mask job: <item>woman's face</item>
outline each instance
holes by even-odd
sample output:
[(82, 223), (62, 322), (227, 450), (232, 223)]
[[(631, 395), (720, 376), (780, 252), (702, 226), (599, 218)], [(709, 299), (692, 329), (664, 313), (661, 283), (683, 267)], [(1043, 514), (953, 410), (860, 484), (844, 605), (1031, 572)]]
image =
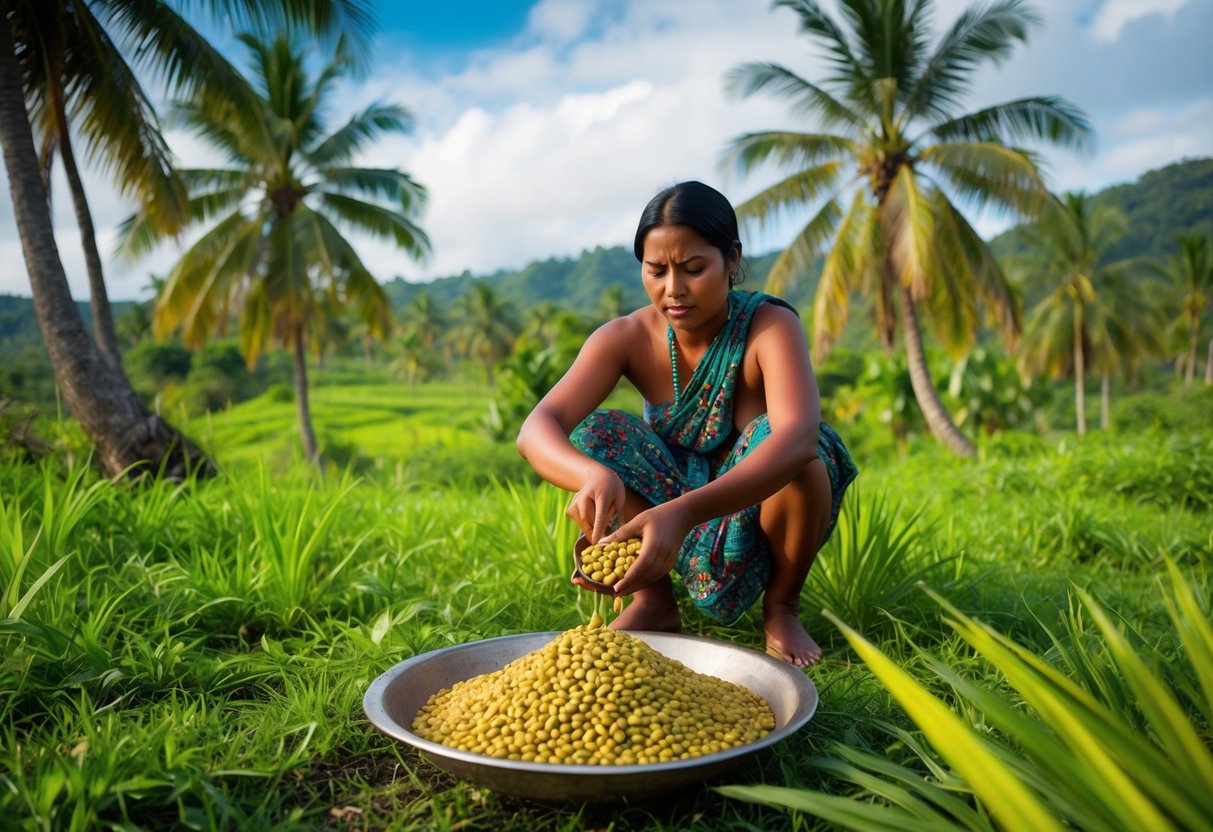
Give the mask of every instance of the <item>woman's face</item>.
[(736, 266), (739, 258), (735, 255), (727, 261), (721, 251), (687, 225), (668, 225), (651, 228), (644, 240), (642, 270), (644, 286), (653, 304), (675, 329), (688, 330), (722, 325), (728, 316), (729, 275)]

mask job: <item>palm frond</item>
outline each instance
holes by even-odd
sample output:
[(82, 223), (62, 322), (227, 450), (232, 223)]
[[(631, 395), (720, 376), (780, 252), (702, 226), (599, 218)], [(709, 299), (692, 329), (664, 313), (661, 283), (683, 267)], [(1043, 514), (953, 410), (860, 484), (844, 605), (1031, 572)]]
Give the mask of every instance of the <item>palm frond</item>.
[(106, 30), (115, 32), (115, 39), (131, 46), (126, 52), (134, 56), (136, 66), (163, 80), (173, 90), (187, 99), (204, 90), (223, 90), (222, 94), (242, 107), (255, 105), (251, 91), (231, 63), (205, 38), (168, 4), (157, 0), (124, 0), (120, 3), (96, 3), (88, 5), (96, 11)]
[(910, 165), (902, 165), (894, 177), (881, 210), (881, 221), (889, 247), (888, 252), (898, 280), (909, 289), (914, 301), (921, 301), (929, 295), (932, 283), (938, 271), (938, 258), (935, 246), (935, 223), (934, 207)]
[(275, 140), (261, 108), (249, 109), (240, 108), (221, 95), (202, 93), (187, 101), (182, 100), (175, 103), (166, 116), (166, 123), (175, 128), (183, 129), (196, 134), (225, 155), (231, 167), (244, 169), (251, 166), (252, 161), (276, 152)]
[(215, 226), (186, 251), (171, 271), (159, 296), (153, 314), (153, 327), (157, 337), (164, 337), (180, 326), (187, 345), (199, 346), (210, 333), (218, 328), (227, 310), (227, 299), (233, 294), (234, 286), (252, 272), (259, 248), (265, 216), (249, 218), (235, 212)]
[(181, 226), (186, 192), (174, 174), (171, 153), (162, 135), (154, 106), (120, 51), (87, 5), (59, 17), (62, 25), (59, 77), (45, 80), (48, 113), (61, 108), (65, 116), (54, 119), (62, 123), (57, 129), (67, 131), (69, 121), (73, 131), (82, 140), (86, 156), (115, 181), (123, 195), (136, 197), (155, 220), (169, 230)]
[(726, 74), (726, 91), (731, 94), (746, 97), (760, 91), (769, 90), (778, 97), (791, 99), (791, 110), (795, 115), (806, 118), (815, 116), (820, 118), (824, 127), (834, 126), (847, 128), (854, 134), (859, 135), (865, 128), (865, 122), (860, 114), (843, 103), (821, 87), (800, 77), (791, 71), (777, 64), (755, 62), (738, 65)]
[(360, 194), (394, 203), (405, 213), (414, 214), (424, 209), (427, 197), (427, 189), (406, 173), (397, 169), (377, 168), (325, 168), (319, 172), (319, 180), (324, 191), (349, 195)]
[[(986, 322), (995, 326), (1006, 350), (1014, 350), (1022, 330), (1018, 295), (988, 246), (959, 210), (939, 191), (935, 193), (937, 228), (937, 244), (940, 250), (942, 271), (946, 276), (949, 295), (953, 297), (980, 297), (984, 305)], [(971, 326), (967, 332), (955, 331), (950, 343), (957, 346), (971, 343), (975, 321), (973, 315), (965, 315)]]
[(814, 360), (822, 361), (843, 331), (848, 320), (851, 295), (871, 279), (871, 273), (878, 258), (877, 241), (873, 236), (875, 214), (862, 189), (855, 188), (849, 208), (838, 223), (833, 244), (826, 256), (813, 302), (813, 346)]
[[(285, 346), (297, 327), (308, 319), (315, 304), (314, 288), (310, 276), (311, 261), (307, 254), (305, 239), (301, 232), (298, 212), (288, 216), (275, 218), (270, 224), (266, 240), (265, 264), (256, 285), (272, 308), (274, 317), (273, 336)], [(242, 323), (242, 347), (251, 366), (262, 343), (260, 328), (256, 328), (256, 337), (245, 338), (245, 327)]]
[(845, 137), (826, 134), (811, 134), (782, 131), (763, 131), (754, 133), (746, 133), (732, 140), (721, 157), (720, 165), (722, 169), (735, 168), (745, 174), (768, 161), (778, 166), (809, 167), (834, 158), (855, 155), (859, 148), (855, 141)]
[(839, 180), (844, 170), (843, 162), (834, 160), (795, 173), (772, 185), (737, 206), (736, 211), (741, 219), (753, 221), (763, 227), (789, 209), (813, 204), (822, 198), (832, 199), (846, 183), (840, 186)]
[(1017, 355), (1017, 362), (1021, 372), (1027, 375), (1042, 373), (1053, 379), (1061, 378), (1069, 372), (1072, 362), (1073, 310), (1070, 304), (1066, 303), (1064, 292), (1054, 292), (1037, 304), (1029, 313), (1025, 321), (1023, 336)]
[(799, 16), (801, 30), (824, 44), (831, 62), (842, 71), (858, 64), (845, 33), (820, 6), (815, 0), (775, 0), (774, 7), (788, 8)]
[(142, 211), (136, 211), (119, 222), (113, 252), (114, 258), (128, 262), (133, 262), (146, 255), (156, 248), (164, 239), (163, 230)]
[(306, 150), (306, 156), (311, 163), (319, 167), (345, 165), (371, 141), (386, 133), (406, 134), (412, 132), (414, 121), (411, 111), (401, 106), (376, 104), (351, 117), (349, 121), (315, 146)]
[(1085, 151), (1093, 147), (1094, 131), (1084, 113), (1076, 107), (1058, 96), (1036, 96), (1018, 99), (989, 107), (936, 124), (927, 131), (927, 135), (941, 142), (963, 141), (974, 142), (994, 142), (1017, 144), (1027, 141), (1044, 140), (1059, 146)]
[(260, 0), (181, 0), (180, 4), (187, 9), (205, 7), (219, 19), (232, 19), (238, 28), (250, 29), (262, 34), (285, 31), (297, 41), (319, 37), (322, 46), (330, 51), (335, 47), (348, 54), (357, 69), (364, 71), (370, 68), (371, 42), (376, 26), (374, 3), (369, 0), (278, 0), (272, 4)]
[(392, 329), (391, 304), (382, 287), (370, 272), (349, 242), (325, 216), (306, 208), (301, 209), (300, 221), (310, 226), (315, 248), (322, 253), (320, 259), (334, 286), (339, 286), (343, 305), (352, 304), (358, 317), (366, 322), (372, 335), (381, 338), (386, 337)]
[(879, 101), (875, 85), (881, 81), (889, 81), (904, 94), (909, 89), (923, 62), (923, 54), (926, 49), (926, 27), (921, 25), (921, 16), (926, 13), (922, 5), (909, 11), (917, 12), (918, 19), (906, 9), (904, 2), (886, 3), (873, 3), (868, 0), (840, 0), (839, 11), (854, 34), (852, 64), (839, 80), (847, 83), (850, 100), (863, 102), (869, 109)]
[(772, 294), (780, 295), (786, 293), (804, 273), (808, 271), (830, 237), (841, 215), (837, 197), (827, 200), (776, 259), (768, 272), (764, 290)]
[(1016, 41), (1025, 43), (1029, 27), (1039, 24), (1040, 18), (1021, 0), (999, 0), (989, 6), (966, 8), (949, 28), (912, 84), (913, 91), (906, 102), (903, 112), (904, 124), (920, 116), (936, 119), (945, 118), (954, 111), (963, 95), (970, 87), (974, 71), (985, 62), (999, 63), (1009, 55)]
[(414, 258), (426, 257), (430, 249), (429, 239), (423, 230), (400, 212), (372, 203), (335, 193), (321, 193), (317, 195), (322, 206), (350, 227), (379, 237), (392, 240)]
[(998, 205), (1022, 219), (1036, 217), (1049, 193), (1033, 156), (1025, 151), (1009, 147), (1000, 143), (986, 141), (936, 144), (923, 148), (918, 155), (918, 161), (936, 167), (944, 184), (960, 197), (975, 205)]

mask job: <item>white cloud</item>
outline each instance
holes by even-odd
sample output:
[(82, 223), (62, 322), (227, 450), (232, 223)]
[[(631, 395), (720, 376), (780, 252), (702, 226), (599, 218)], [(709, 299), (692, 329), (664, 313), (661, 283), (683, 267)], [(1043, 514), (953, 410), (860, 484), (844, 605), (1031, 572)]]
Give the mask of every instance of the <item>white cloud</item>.
[[(760, 60), (784, 64), (807, 77), (819, 77), (824, 63), (819, 50), (799, 31), (794, 13), (761, 0), (621, 0), (608, 4), (586, 0), (545, 0), (534, 7), (525, 29), (512, 44), (470, 54), (454, 69), (418, 64), (416, 57), (379, 48), (377, 65), (370, 79), (344, 82), (330, 117), (333, 125), (376, 100), (407, 105), (417, 119), (415, 135), (385, 139), (367, 150), (361, 163), (402, 167), (430, 190), (430, 203), (421, 223), (434, 241), (433, 258), (418, 266), (386, 243), (357, 241), (377, 277), (420, 279), (462, 272), (485, 273), (553, 256), (573, 256), (591, 246), (629, 244), (641, 207), (657, 189), (678, 179), (701, 178), (740, 202), (774, 179), (770, 171), (747, 177), (725, 176), (716, 165), (727, 140), (749, 130), (811, 127), (790, 119), (783, 101), (762, 94), (739, 102), (723, 95), (723, 75), (739, 62)], [(1037, 2), (1044, 24), (999, 68), (986, 67), (976, 79), (970, 106), (980, 106), (1024, 95), (1059, 94), (1086, 110), (1099, 136), (1099, 149), (1086, 157), (1061, 149), (1044, 152), (1054, 188), (1095, 190), (1187, 156), (1213, 153), (1212, 50), (1193, 48), (1211, 18), (1210, 4), (1162, 0), (1147, 7), (1109, 0), (1090, 17), (1091, 0)], [(114, 298), (136, 296), (151, 272), (164, 273), (177, 251), (167, 246), (137, 265), (106, 263)], [(7, 199), (0, 212), (0, 292), (29, 293), (23, 265), (12, 253), (16, 233)], [(74, 291), (83, 290), (83, 268), (71, 236), (76, 225), (64, 190), (57, 188), (55, 226)], [(91, 175), (88, 184), (97, 226), (108, 235), (129, 209), (104, 180)], [(169, 143), (186, 166), (217, 162), (214, 151), (194, 137), (172, 133)], [(763, 237), (746, 239), (747, 251), (758, 252), (786, 244), (796, 223), (794, 216)], [(935, 23), (946, 24), (973, 0), (939, 0)], [(1140, 26), (1142, 37), (1106, 37), (1157, 11), (1156, 25)], [(973, 220), (984, 233), (999, 231), (1006, 219), (977, 216)]]
[(1122, 176), (1128, 176), (1180, 158), (1206, 155), (1213, 151), (1213, 97), (1200, 100), (1177, 110), (1135, 111), (1114, 127), (1113, 133), (1127, 138), (1107, 149), (1102, 162), (1110, 172)]
[(1128, 24), (1139, 19), (1153, 15), (1159, 15), (1170, 18), (1190, 0), (1104, 0), (1092, 22), (1092, 32), (1098, 40), (1106, 42), (1115, 42)]
[(586, 30), (593, 18), (596, 4), (587, 0), (541, 0), (531, 10), (528, 16), (527, 27), (528, 31), (544, 39), (559, 42), (568, 42), (579, 38)]

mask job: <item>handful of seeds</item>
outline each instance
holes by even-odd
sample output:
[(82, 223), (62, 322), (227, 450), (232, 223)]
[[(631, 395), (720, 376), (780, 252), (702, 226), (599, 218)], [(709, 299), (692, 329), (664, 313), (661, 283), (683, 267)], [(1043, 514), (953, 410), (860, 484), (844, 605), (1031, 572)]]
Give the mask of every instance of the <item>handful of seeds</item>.
[(612, 586), (621, 579), (635, 561), (641, 547), (641, 541), (638, 537), (627, 540), (588, 546), (579, 554), (579, 566), (584, 578), (608, 586)]
[(500, 758), (563, 764), (614, 765), (657, 763), (705, 755), (758, 740), (775, 728), (773, 712), (762, 698), (740, 686), (695, 672), (678, 661), (665, 657), (631, 634), (599, 627), (581, 626), (566, 631), (544, 647), (520, 657), (497, 672), (474, 677), (434, 694), (416, 716), (411, 729), (421, 737), (458, 749)]

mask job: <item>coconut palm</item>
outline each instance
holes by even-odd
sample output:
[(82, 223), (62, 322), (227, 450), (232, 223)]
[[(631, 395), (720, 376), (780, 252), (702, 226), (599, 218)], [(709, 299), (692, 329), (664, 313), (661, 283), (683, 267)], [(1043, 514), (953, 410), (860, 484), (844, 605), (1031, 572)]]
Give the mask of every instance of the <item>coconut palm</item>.
[[(72, 135), (83, 140), (86, 153), (112, 172), (123, 189), (142, 179), (146, 187), (134, 187), (141, 198), (165, 197), (162, 144), (157, 135), (144, 131), (155, 124), (145, 96), (134, 82), (136, 68), (164, 80), (171, 89), (186, 91), (234, 77), (229, 64), (169, 4), (155, 0), (94, 0), (86, 4), (56, 0), (0, 0), (0, 141), (38, 321), (64, 401), (96, 449), (98, 462), (109, 476), (139, 469), (140, 462), (172, 476), (203, 463), (206, 458), (175, 428), (145, 408), (118, 367), (105, 358), (87, 332), (72, 299), (54, 237), (45, 176), (55, 147), (65, 162), (83, 238), (90, 238), (91, 220), (79, 181), (77, 157), (69, 143)], [(344, 31), (365, 48), (371, 21), (366, 0), (218, 0), (191, 5), (214, 11), (227, 22), (323, 34)], [(96, 314), (106, 315), (99, 269), (89, 267)], [(104, 323), (97, 327), (104, 343), (108, 327)], [(168, 209), (173, 202), (166, 198), (158, 203)], [(33, 123), (41, 125), (35, 142)]]
[(1036, 223), (1019, 230), (1026, 252), (1015, 258), (1013, 267), (1029, 296), (1044, 294), (1028, 315), (1019, 356), (1020, 367), (1025, 373), (1045, 373), (1055, 378), (1072, 374), (1075, 382), (1076, 427), (1080, 436), (1086, 432), (1085, 383), (1087, 368), (1093, 368), (1104, 380), (1103, 424), (1107, 425), (1106, 382), (1115, 371), (1131, 371), (1142, 356), (1156, 349), (1153, 333), (1158, 332), (1151, 305), (1144, 300), (1142, 288), (1152, 272), (1148, 264), (1136, 259), (1105, 263), (1102, 258), (1124, 231), (1125, 216), (1108, 203), (1094, 203), (1081, 193), (1066, 193), (1062, 200), (1052, 202)]
[[(107, 4), (72, 4), (24, 0), (13, 3), (11, 23), (17, 41), (23, 45), (18, 54), (24, 74), (27, 105), (38, 144), (45, 189), (50, 193), (50, 175), (56, 154), (62, 163), (80, 232), (88, 280), (94, 339), (104, 359), (118, 367), (122, 364), (93, 224), (72, 133), (80, 134), (86, 154), (114, 172), (120, 191), (129, 196), (144, 195), (170, 223), (179, 217), (185, 194), (172, 173), (171, 157), (149, 98), (114, 41), (108, 37), (105, 22), (115, 10)], [(204, 57), (217, 64), (227, 62), (213, 53)]]
[(608, 321), (621, 316), (627, 311), (625, 303), (626, 297), (626, 289), (623, 283), (611, 283), (602, 290), (597, 303), (596, 313), (598, 318), (603, 321)]
[(1020, 325), (1014, 297), (999, 266), (960, 208), (989, 205), (1025, 217), (1036, 211), (1046, 192), (1033, 156), (1008, 142), (1036, 138), (1071, 147), (1085, 147), (1092, 133), (1080, 111), (1061, 99), (1049, 96), (1026, 97), (965, 113), (960, 105), (980, 66), (1004, 60), (1037, 19), (1021, 0), (1000, 0), (963, 11), (932, 48), (928, 40), (933, 4), (930, 0), (839, 0), (840, 23), (813, 0), (775, 0), (798, 14), (801, 30), (824, 47), (828, 69), (822, 81), (809, 81), (777, 63), (750, 63), (732, 69), (726, 81), (731, 92), (745, 96), (766, 90), (791, 100), (794, 114), (818, 118), (821, 132), (767, 131), (745, 134), (732, 141), (722, 161), (746, 173), (768, 162), (793, 169), (790, 175), (739, 205), (739, 214), (763, 224), (793, 209), (811, 206), (812, 216), (771, 267), (766, 289), (781, 294), (823, 249), (828, 249), (813, 306), (814, 350), (820, 357), (843, 332), (852, 294), (872, 295), (876, 329), (887, 350), (892, 348), (899, 322), (915, 396), (933, 433), (955, 452), (970, 455), (975, 451), (943, 406), (928, 371), (920, 321), (925, 313), (941, 341), (958, 355), (973, 344), (983, 316), (996, 322), (1005, 342), (1013, 343)]
[[(1179, 308), (1176, 325), (1185, 334), (1186, 350), (1183, 358), (1185, 385), (1194, 382), (1202, 322), (1209, 310), (1213, 309), (1213, 248), (1206, 237), (1197, 234), (1181, 235), (1177, 240), (1179, 251), (1168, 258), (1165, 269), (1174, 291), (1178, 294)], [(1213, 384), (1213, 339), (1209, 346), (1209, 363), (1206, 367), (1205, 384)]]
[(493, 366), (496, 362), (509, 354), (517, 331), (513, 306), (487, 283), (477, 282), (472, 284), (468, 292), (460, 297), (457, 308), (458, 321), (455, 328), (454, 336), (466, 354), (479, 360), (485, 369), (487, 383), (491, 388), (494, 384)]
[(441, 340), (449, 322), (446, 315), (427, 291), (421, 291), (401, 309), (400, 316), (403, 329), (416, 333), (422, 345), (428, 348), (435, 348)]
[[(308, 395), (306, 351), (310, 330), (327, 314), (342, 314), (347, 310), (373, 325), (374, 335), (384, 337), (390, 328), (390, 307), (385, 294), (337, 225), (391, 240), (411, 257), (420, 258), (428, 251), (428, 238), (412, 219), (423, 205), (425, 189), (400, 170), (352, 166), (355, 156), (380, 134), (409, 131), (412, 119), (405, 109), (392, 105), (372, 105), (329, 134), (320, 114), (347, 62), (341, 54), (314, 78), (309, 76), (302, 53), (281, 36), (268, 46), (245, 34), (254, 78), (255, 106), (241, 106), (232, 98), (203, 89), (193, 100), (179, 102), (172, 116), (220, 148), (232, 163), (228, 168), (180, 170), (189, 192), (189, 218), (210, 227), (171, 270), (154, 312), (158, 336), (180, 327), (187, 345), (198, 345), (224, 327), (232, 313), (239, 318), (241, 350), (250, 367), (273, 341), (293, 351), (299, 425), (306, 458), (318, 458)], [(137, 253), (155, 243), (158, 229), (142, 213), (123, 223), (123, 243)]]

